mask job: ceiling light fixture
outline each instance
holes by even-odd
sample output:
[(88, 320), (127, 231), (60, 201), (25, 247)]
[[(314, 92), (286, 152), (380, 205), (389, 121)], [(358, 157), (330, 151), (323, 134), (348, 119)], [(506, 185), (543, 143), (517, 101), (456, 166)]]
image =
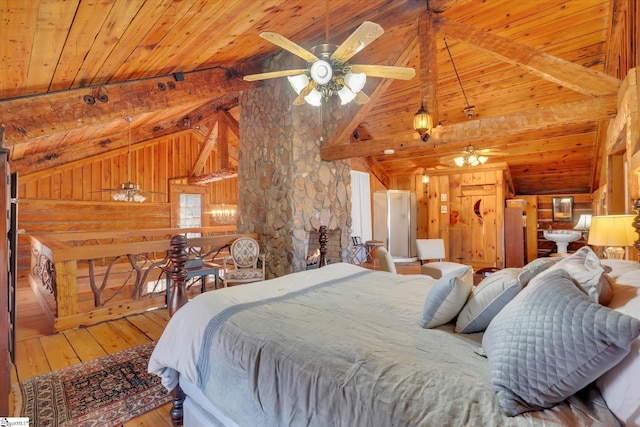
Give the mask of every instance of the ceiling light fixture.
[(311, 49), (312, 54), (317, 54), (319, 59), (312, 63), (308, 71), (304, 73), (287, 77), (291, 85), (298, 95), (307, 103), (314, 106), (320, 106), (323, 100), (335, 95), (340, 98), (341, 105), (345, 105), (355, 99), (366, 83), (366, 73), (352, 73), (350, 65), (346, 62), (342, 63), (332, 58), (333, 53), (338, 47), (331, 44), (322, 44)]
[(489, 158), (487, 156), (481, 155), (476, 152), (476, 148), (472, 146), (467, 146), (464, 150), (462, 154), (454, 159), (455, 164), (460, 167), (467, 165), (472, 166), (477, 166), (483, 164), (487, 162)]

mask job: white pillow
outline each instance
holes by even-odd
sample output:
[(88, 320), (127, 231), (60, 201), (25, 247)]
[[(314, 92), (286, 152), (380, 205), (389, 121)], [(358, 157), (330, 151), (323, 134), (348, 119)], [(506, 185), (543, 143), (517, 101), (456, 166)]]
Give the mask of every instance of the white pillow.
[(424, 328), (433, 328), (447, 323), (457, 316), (467, 299), (473, 286), (473, 279), (471, 266), (469, 268), (449, 273), (439, 279), (429, 293), (424, 303), (422, 326)]
[(478, 286), (474, 287), (469, 298), (459, 314), (456, 322), (455, 331), (461, 333), (470, 333), (481, 332), (485, 330), (493, 318), (507, 303), (513, 299), (528, 282), (531, 276), (531, 272), (527, 269), (521, 268), (505, 268), (489, 275), (478, 284)]
[(568, 272), (573, 280), (590, 296), (593, 301), (599, 302), (599, 296), (603, 285), (600, 281), (601, 277), (605, 269), (601, 266), (599, 257), (593, 251), (590, 247), (584, 246), (571, 255), (564, 258), (541, 274), (546, 274), (552, 270), (560, 268)]
[[(617, 365), (597, 379), (596, 384), (599, 389), (609, 408), (626, 427), (640, 426), (640, 388), (637, 383), (640, 378), (640, 337), (632, 343), (630, 353)], [(615, 310), (640, 319), (640, 288), (631, 288), (627, 286), (614, 286), (613, 302), (618, 306)], [(635, 296), (629, 294), (632, 289), (636, 289)], [(626, 301), (620, 301), (622, 296)]]

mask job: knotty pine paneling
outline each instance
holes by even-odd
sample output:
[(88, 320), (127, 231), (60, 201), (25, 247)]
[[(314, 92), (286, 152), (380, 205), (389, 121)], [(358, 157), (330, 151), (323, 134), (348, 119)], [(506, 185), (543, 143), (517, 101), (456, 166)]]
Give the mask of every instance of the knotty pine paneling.
[[(19, 268), (28, 268), (30, 251), (28, 235), (64, 231), (100, 231), (166, 228), (171, 226), (171, 209), (168, 192), (170, 180), (187, 177), (200, 152), (200, 139), (185, 131), (174, 135), (131, 146), (131, 168), (128, 175), (128, 162), (126, 149), (114, 152), (110, 155), (97, 156), (81, 163), (77, 162), (42, 173), (19, 177), (19, 227), (27, 233), (19, 238)], [(209, 199), (204, 201), (205, 206), (222, 203), (237, 204), (238, 190), (236, 177), (206, 184)], [(120, 184), (128, 181), (130, 173), (130, 180), (145, 190), (158, 192), (143, 203), (127, 203), (111, 201), (111, 192), (100, 191), (106, 188), (118, 188)], [(205, 163), (203, 174), (208, 174), (217, 170), (217, 153), (215, 149)]]

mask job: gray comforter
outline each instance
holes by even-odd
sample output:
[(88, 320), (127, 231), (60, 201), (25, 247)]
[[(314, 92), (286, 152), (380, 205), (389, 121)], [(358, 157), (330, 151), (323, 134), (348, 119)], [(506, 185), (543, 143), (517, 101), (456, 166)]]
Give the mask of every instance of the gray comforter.
[(410, 276), (371, 271), (347, 264), (335, 264), (321, 269), (298, 273), (272, 280), (210, 292), (197, 297), (175, 314), (158, 343), (149, 363), (149, 370), (161, 376), (166, 387), (172, 390), (181, 374), (198, 387), (218, 409), (242, 426), (444, 426), (615, 425), (615, 421), (595, 391), (591, 389), (549, 410), (528, 413), (513, 418), (504, 416), (499, 410), (491, 387), (487, 360), (478, 354), (482, 335), (453, 334), (451, 325), (431, 330), (420, 328), (424, 299), (435, 282), (424, 274)]

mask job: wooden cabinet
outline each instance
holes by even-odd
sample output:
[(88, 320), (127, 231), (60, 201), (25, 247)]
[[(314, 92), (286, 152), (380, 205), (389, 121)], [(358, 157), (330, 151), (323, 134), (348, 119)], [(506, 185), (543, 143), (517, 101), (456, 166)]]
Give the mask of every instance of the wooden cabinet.
[(523, 267), (527, 261), (526, 257), (525, 232), (522, 207), (505, 207), (504, 222), (505, 244), (505, 267)]
[(4, 220), (0, 221), (0, 228), (4, 243), (0, 245), (0, 416), (7, 416), (9, 410), (8, 399), (11, 383), (11, 365), (15, 360), (15, 308), (16, 238), (17, 206), (15, 202), (17, 193), (16, 175), (11, 176), (8, 163), (9, 150), (2, 148), (4, 128), (0, 126), (0, 193), (0, 209), (4, 214)]

